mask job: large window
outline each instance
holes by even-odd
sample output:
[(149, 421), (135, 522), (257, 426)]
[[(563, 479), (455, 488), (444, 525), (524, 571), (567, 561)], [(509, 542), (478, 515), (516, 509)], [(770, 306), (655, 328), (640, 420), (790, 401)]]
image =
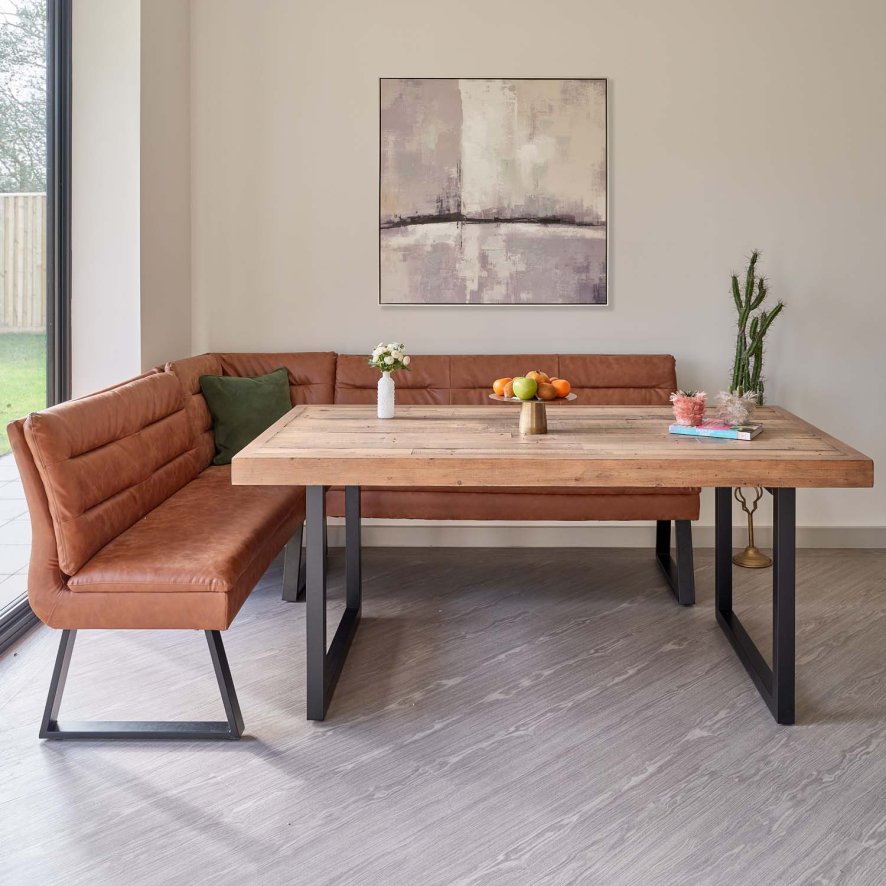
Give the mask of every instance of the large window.
[(27, 509), (6, 433), (8, 421), (69, 397), (70, 159), (70, 0), (0, 0), (0, 649), (34, 620), (25, 600), (30, 539)]

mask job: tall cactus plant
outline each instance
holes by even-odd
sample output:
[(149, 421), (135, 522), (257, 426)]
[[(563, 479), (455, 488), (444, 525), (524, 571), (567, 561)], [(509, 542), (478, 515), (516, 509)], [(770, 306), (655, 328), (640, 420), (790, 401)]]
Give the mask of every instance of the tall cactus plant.
[(738, 316), (736, 349), (730, 391), (739, 395), (754, 391), (758, 404), (764, 403), (764, 379), (762, 374), (765, 336), (775, 319), (785, 307), (783, 301), (778, 301), (774, 308), (768, 311), (762, 306), (768, 294), (768, 289), (765, 278), (756, 274), (756, 267), (760, 251), (753, 250), (745, 276), (743, 294), (737, 274), (732, 274), (732, 293)]

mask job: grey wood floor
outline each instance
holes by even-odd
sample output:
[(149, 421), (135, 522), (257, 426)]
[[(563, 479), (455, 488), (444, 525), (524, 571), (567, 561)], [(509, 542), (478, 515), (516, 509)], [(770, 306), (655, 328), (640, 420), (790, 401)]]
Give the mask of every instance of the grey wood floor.
[[(326, 723), (304, 720), (304, 607), (279, 601), (280, 563), (273, 565), (225, 638), (249, 736), (239, 744), (43, 743), (36, 736), (58, 634), (41, 627), (0, 661), (0, 879), (3, 883), (534, 884), (883, 884), (886, 870), (886, 551), (802, 551), (798, 560), (798, 726), (777, 727), (713, 620), (711, 552), (697, 552), (698, 606), (683, 610), (673, 602), (648, 551), (590, 549), (557, 551), (374, 549), (365, 554), (364, 618)], [(218, 718), (222, 713), (203, 636), (198, 633), (84, 632), (78, 637), (63, 714), (71, 718)], [(770, 574), (736, 570), (736, 608), (757, 637), (767, 635)]]

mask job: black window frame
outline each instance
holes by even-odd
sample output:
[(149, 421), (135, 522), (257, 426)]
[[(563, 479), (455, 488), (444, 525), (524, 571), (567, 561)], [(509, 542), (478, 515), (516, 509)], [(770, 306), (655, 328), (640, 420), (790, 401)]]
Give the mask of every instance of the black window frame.
[[(71, 397), (71, 118), (72, 96), (72, 0), (47, 0), (47, 155), (46, 159), (47, 207), (46, 271), (47, 275), (47, 405), (54, 405)], [(0, 611), (0, 654), (38, 621), (24, 593)]]

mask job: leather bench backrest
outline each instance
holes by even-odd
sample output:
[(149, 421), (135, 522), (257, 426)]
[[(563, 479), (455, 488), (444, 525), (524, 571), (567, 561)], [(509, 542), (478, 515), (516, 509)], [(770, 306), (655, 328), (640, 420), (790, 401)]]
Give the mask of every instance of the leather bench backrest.
[(8, 424), (8, 435), (27, 501), (32, 539), (28, 577), (28, 598), (32, 609), (42, 621), (48, 623), (60, 595), (67, 590), (66, 580), (59, 566), (57, 541), (44, 485), (37, 469), (31, 449), (26, 440), (24, 428), (27, 419), (19, 419)]
[[(512, 355), (419, 355), (414, 357), (409, 371), (395, 373), (397, 403), (406, 404), (495, 404), (489, 398), (492, 383), (496, 378), (512, 376), (535, 369), (568, 379), (578, 399), (574, 402), (591, 405), (667, 405), (670, 393), (676, 389), (675, 359), (669, 355), (573, 355), (516, 354)], [(335, 403), (367, 404), (375, 402), (379, 372), (368, 365), (367, 357), (359, 355), (339, 355), (335, 389)]]
[[(414, 358), (410, 370), (395, 373), (397, 403), (413, 405), (448, 405), (450, 401), (450, 360), (448, 356), (424, 355)], [(370, 404), (376, 402), (379, 371), (369, 365), (367, 355), (339, 355), (335, 383), (335, 404)]]
[(668, 405), (670, 394), (677, 389), (675, 358), (670, 355), (560, 355), (558, 375), (569, 380), (577, 397), (576, 403), (591, 405)]
[(284, 366), (288, 371), (291, 401), (293, 405), (306, 404), (329, 404), (333, 402), (337, 355), (333, 352), (298, 352), (294, 353), (217, 353), (224, 375), (243, 377), (253, 377), (266, 374)]
[(199, 384), (199, 378), (203, 375), (223, 375), (219, 357), (214, 354), (205, 354), (176, 361), (165, 364), (165, 371), (174, 375), (180, 383), (185, 396), (186, 407), (194, 438), (198, 471), (204, 469), (210, 465), (215, 452), (212, 418)]
[(501, 405), (489, 399), (493, 381), (503, 377), (512, 377), (534, 370), (539, 370), (551, 375), (557, 375), (559, 370), (559, 355), (517, 354), (515, 355), (478, 355), (474, 356), (456, 355), (451, 356), (451, 368), (452, 384), (450, 398), (451, 404), (488, 404), (501, 409)]
[(195, 436), (200, 470), (209, 466), (215, 453), (215, 449), (211, 415), (202, 393), (199, 381), (201, 375), (219, 375), (250, 377), (266, 374), (282, 367), (288, 369), (291, 401), (293, 405), (305, 403), (332, 404), (336, 367), (336, 354), (332, 352), (299, 353), (209, 353), (168, 363), (163, 367), (179, 379), (187, 398), (187, 408)]
[(193, 436), (181, 386), (173, 374), (157, 373), (133, 379), (111, 389), (32, 414), (24, 423), (25, 436), (44, 487), (58, 547), (58, 563), (64, 575), (75, 574), (96, 552), (189, 482), (198, 473)]

